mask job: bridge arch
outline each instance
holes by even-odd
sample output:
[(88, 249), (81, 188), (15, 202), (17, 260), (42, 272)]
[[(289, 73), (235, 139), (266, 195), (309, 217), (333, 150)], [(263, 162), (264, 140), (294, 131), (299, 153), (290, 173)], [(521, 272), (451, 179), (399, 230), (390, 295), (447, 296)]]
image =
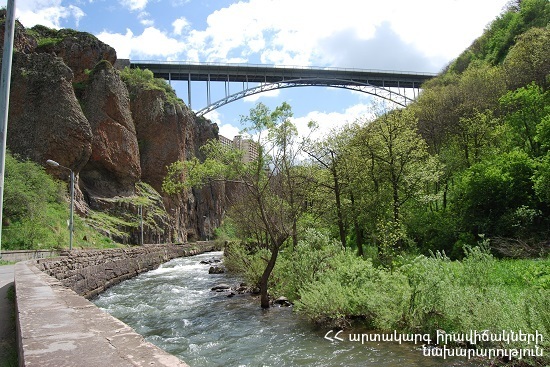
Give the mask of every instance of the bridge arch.
[(379, 87), (364, 83), (357, 83), (350, 86), (349, 81), (341, 80), (334, 80), (334, 83), (329, 83), (325, 80), (313, 79), (297, 79), (295, 80), (288, 80), (254, 86), (226, 96), (223, 98), (210, 104), (196, 112), (196, 116), (202, 116), (218, 108), (243, 98), (256, 94), (278, 89), (282, 89), (296, 87), (318, 86), (345, 89), (362, 92), (368, 94), (382, 98), (404, 107), (408, 104), (415, 100), (419, 93), (419, 88), (414, 89), (412, 99), (400, 90), (395, 91), (390, 88)]

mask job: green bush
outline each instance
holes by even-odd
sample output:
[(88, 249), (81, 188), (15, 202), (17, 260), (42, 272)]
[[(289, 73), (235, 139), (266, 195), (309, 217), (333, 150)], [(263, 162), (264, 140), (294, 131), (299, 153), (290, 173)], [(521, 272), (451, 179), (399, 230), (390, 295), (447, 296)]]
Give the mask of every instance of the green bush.
[(214, 232), (216, 241), (222, 243), (226, 241), (235, 241), (238, 239), (237, 234), (237, 230), (234, 224), (231, 219), (227, 216), (219, 227), (215, 228)]
[[(369, 328), (380, 330), (397, 330), (435, 334), (438, 329), (451, 333), (467, 333), (472, 330), (500, 333), (503, 329), (530, 333), (538, 332), (548, 336), (550, 332), (550, 309), (546, 304), (549, 298), (550, 260), (497, 260), (490, 254), (487, 241), (476, 247), (466, 247), (463, 261), (452, 261), (442, 253), (436, 253), (431, 256), (420, 256), (390, 272), (385, 268), (373, 266), (370, 260), (365, 261), (355, 256), (349, 251), (341, 251), (329, 260), (323, 273), (311, 282), (302, 284), (299, 294), (300, 298), (296, 303), (296, 310), (315, 322), (348, 327), (352, 319), (362, 319)], [(527, 347), (518, 342), (510, 345), (485, 344), (492, 347)], [(548, 347), (547, 339), (540, 347)]]
[(280, 254), (275, 268), (272, 274), (272, 279), (273, 287), (272, 292), (275, 297), (284, 296), (293, 302), (299, 299), (299, 294), (302, 289), (320, 278), (323, 273), (329, 268), (332, 257), (342, 250), (340, 242), (330, 238), (328, 234), (312, 229), (307, 229), (304, 234), (304, 238), (298, 242), (298, 245), (294, 248), (286, 247)]
[(413, 239), (422, 254), (427, 255), (436, 251), (444, 252), (453, 258), (460, 258), (464, 255), (462, 252), (454, 254), (453, 250), (453, 246), (459, 238), (457, 233), (458, 225), (456, 215), (450, 211), (435, 211), (415, 208), (404, 220), (404, 225), (406, 226), (408, 235)]
[[(54, 179), (46, 173), (43, 167), (29, 160), (19, 160), (7, 152), (6, 160), (2, 238), (2, 248), (8, 250), (68, 247), (69, 237), (68, 225), (69, 211), (67, 188), (64, 183)], [(91, 228), (79, 217), (75, 215), (75, 230), (74, 247), (114, 247), (115, 243)]]
[(267, 259), (269, 258), (269, 252), (265, 249), (256, 249), (248, 248), (244, 242), (232, 242), (225, 248), (224, 257), (224, 263), (228, 271), (240, 274), (249, 285), (258, 286), (260, 281), (261, 276), (265, 268)]
[(61, 224), (59, 220), (62, 216), (64, 223), (68, 217), (68, 210), (64, 202), (64, 185), (60, 182), (53, 179), (46, 173), (42, 167), (31, 161), (20, 161), (8, 153), (6, 157), (6, 166), (4, 196), (4, 203), (2, 241), (5, 249), (27, 249), (48, 246), (57, 246), (59, 238), (53, 228)]
[[(459, 181), (453, 189), (452, 196), (453, 200), (452, 211), (459, 218), (463, 230), (476, 235), (482, 233), (488, 236), (518, 236), (518, 233), (526, 233), (536, 228), (538, 217), (536, 209), (537, 202), (532, 178), (535, 172), (535, 162), (526, 153), (514, 151), (474, 165), (462, 173)], [(535, 216), (529, 220), (529, 213)]]
[(391, 274), (387, 269), (374, 267), (370, 259), (366, 260), (359, 258), (351, 251), (341, 251), (330, 260), (328, 268), (319, 279), (301, 288), (300, 299), (296, 304), (297, 310), (316, 322), (327, 323), (341, 326), (346, 324), (350, 318), (362, 318), (369, 327), (381, 330), (399, 329), (407, 308), (410, 291), (406, 278), (403, 274), (395, 272)]
[[(406, 328), (410, 330), (420, 330), (434, 334), (437, 329), (455, 333), (464, 333), (473, 330), (488, 330), (496, 334), (504, 330), (522, 331), (532, 333), (537, 331), (547, 336), (549, 332), (550, 309), (542, 304), (549, 299), (550, 291), (545, 284), (544, 277), (548, 275), (550, 260), (497, 260), (489, 252), (487, 245), (479, 247), (467, 248), (466, 255), (463, 261), (450, 261), (446, 256), (439, 254), (429, 257), (421, 256), (401, 269), (408, 277), (411, 288), (411, 297), (406, 320)], [(520, 343), (510, 347), (523, 347)]]

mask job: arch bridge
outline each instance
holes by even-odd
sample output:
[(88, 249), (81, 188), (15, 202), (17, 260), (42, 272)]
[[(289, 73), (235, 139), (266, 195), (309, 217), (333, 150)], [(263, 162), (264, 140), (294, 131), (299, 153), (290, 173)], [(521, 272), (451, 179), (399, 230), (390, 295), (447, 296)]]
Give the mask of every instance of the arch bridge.
[[(191, 90), (192, 81), (206, 81), (207, 106), (197, 110), (196, 114), (200, 116), (236, 100), (255, 94), (276, 89), (303, 86), (319, 86), (341, 88), (363, 92), (389, 100), (401, 106), (405, 106), (416, 99), (419, 94), (422, 84), (436, 75), (432, 73), (352, 69), (255, 65), (249, 64), (198, 63), (153, 61), (130, 61), (130, 68), (150, 69), (157, 78), (169, 80), (188, 81), (188, 106), (192, 109)], [(217, 101), (211, 102), (211, 82), (225, 82), (225, 97)], [(235, 92), (230, 92), (230, 83), (242, 83), (242, 88)]]

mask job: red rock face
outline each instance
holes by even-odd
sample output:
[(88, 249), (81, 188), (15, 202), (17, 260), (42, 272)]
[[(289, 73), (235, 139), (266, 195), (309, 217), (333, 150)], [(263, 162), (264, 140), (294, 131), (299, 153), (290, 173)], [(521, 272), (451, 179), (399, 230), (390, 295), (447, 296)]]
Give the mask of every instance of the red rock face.
[[(116, 61), (116, 51), (108, 45), (102, 42), (94, 36), (88, 33), (75, 31), (68, 29), (61, 29), (52, 35), (47, 34), (60, 41), (40, 47), (36, 50), (39, 52), (53, 53), (63, 59), (66, 65), (72, 69), (74, 74), (74, 78), (73, 82), (77, 83), (87, 80), (88, 76), (87, 73), (93, 69), (97, 63), (103, 60), (107, 60), (113, 65)], [(48, 30), (49, 33), (56, 32), (53, 30)]]
[(167, 173), (167, 166), (174, 162), (185, 158), (186, 129), (192, 118), (189, 111), (183, 108), (181, 104), (174, 104), (167, 100), (164, 91), (139, 89), (131, 91), (132, 96), (131, 109), (136, 131), (139, 146), (141, 167), (142, 172), (141, 176), (142, 180), (148, 183), (159, 192), (161, 192), (162, 182)]
[(88, 162), (82, 169), (80, 173), (81, 181), (87, 192), (95, 196), (106, 197), (132, 195), (135, 190), (135, 185), (140, 179), (141, 173), (138, 143), (130, 108), (130, 103), (127, 89), (117, 73), (109, 63), (105, 62), (96, 67), (90, 76), (81, 98), (84, 113), (88, 120), (92, 129), (92, 152)]
[[(26, 53), (30, 53), (35, 51), (37, 46), (37, 42), (35, 38), (26, 34), (25, 28), (23, 26), (17, 19), (15, 22), (14, 42), (13, 46), (14, 50), (19, 52)], [(0, 35), (0, 47), (3, 47), (5, 34), (4, 28), (2, 25)], [(0, 13), (0, 19), (4, 19), (6, 15), (6, 10), (1, 8)]]
[(223, 214), (225, 193), (223, 184), (213, 184), (200, 189), (187, 190), (176, 195), (168, 196), (162, 193), (162, 183), (167, 173), (167, 166), (179, 160), (184, 160), (199, 154), (199, 149), (208, 139), (217, 138), (218, 126), (205, 119), (197, 117), (182, 103), (175, 104), (167, 100), (164, 91), (137, 89), (131, 91), (132, 98), (131, 107), (137, 134), (140, 150), (140, 157), (142, 172), (142, 181), (147, 182), (160, 193), (163, 194), (165, 207), (171, 218), (172, 232), (174, 236), (173, 241), (184, 241), (212, 237), (214, 229), (219, 225)]
[[(31, 54), (27, 55), (16, 52), (13, 59), (8, 132), (7, 136), (9, 149), (20, 156), (31, 159), (42, 164), (48, 159), (52, 159), (78, 172), (87, 162), (91, 153), (92, 132), (88, 121), (85, 117), (77, 100), (72, 85), (72, 72), (60, 59), (48, 54)], [(61, 175), (67, 176), (58, 170), (50, 170)]]

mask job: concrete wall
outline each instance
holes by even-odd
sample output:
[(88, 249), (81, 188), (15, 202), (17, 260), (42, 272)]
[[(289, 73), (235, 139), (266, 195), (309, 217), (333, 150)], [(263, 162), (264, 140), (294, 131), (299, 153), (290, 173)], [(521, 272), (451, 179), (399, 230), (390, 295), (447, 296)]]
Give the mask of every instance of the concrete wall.
[(103, 366), (178, 366), (183, 367), (187, 365), (174, 356), (147, 342), (131, 328), (98, 308), (84, 297), (92, 297), (112, 285), (145, 271), (153, 269), (173, 258), (192, 255), (213, 250), (215, 246), (206, 242), (190, 246), (184, 245), (154, 245), (130, 248), (90, 251), (73, 251), (57, 258), (33, 260), (17, 263), (15, 267), (15, 278), (19, 356), (19, 366), (61, 367), (66, 366), (90, 367)]
[(2, 251), (1, 255), (1, 259), (7, 261), (12, 262), (16, 262), (28, 260), (57, 256), (59, 255), (59, 251), (55, 250), (12, 250), (8, 251)]

